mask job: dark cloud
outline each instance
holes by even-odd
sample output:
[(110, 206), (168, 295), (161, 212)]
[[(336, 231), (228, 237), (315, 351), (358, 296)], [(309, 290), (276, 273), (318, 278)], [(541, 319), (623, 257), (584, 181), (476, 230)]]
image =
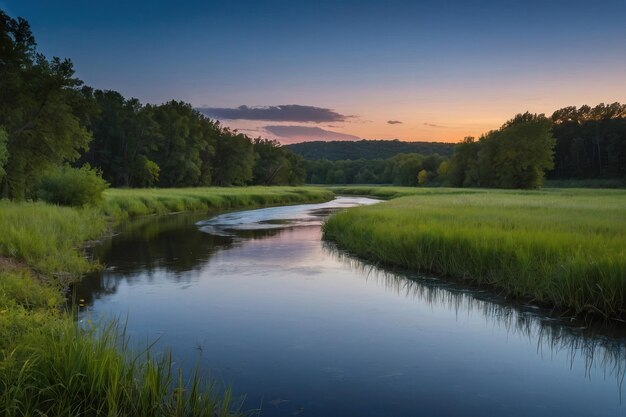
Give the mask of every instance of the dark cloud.
[(352, 117), (341, 114), (327, 108), (292, 104), (288, 105), (269, 106), (259, 107), (251, 107), (243, 105), (236, 108), (213, 108), (209, 107), (199, 108), (197, 110), (209, 117), (218, 119), (237, 120), (258, 120), (282, 122), (311, 122), (315, 123), (334, 122), (343, 122)]
[(444, 126), (439, 125), (431, 123), (424, 123), (425, 127), (426, 126), (437, 128), (443, 128)]
[(400, 124), (404, 123), (402, 121), (394, 120), (389, 120), (388, 119), (387, 124), (395, 125), (393, 124)]
[(264, 126), (264, 129), (269, 133), (284, 139), (284, 142), (293, 142), (317, 140), (342, 140), (346, 141), (355, 140), (360, 140), (360, 138), (356, 136), (327, 130), (317, 127), (278, 125), (273, 126)]

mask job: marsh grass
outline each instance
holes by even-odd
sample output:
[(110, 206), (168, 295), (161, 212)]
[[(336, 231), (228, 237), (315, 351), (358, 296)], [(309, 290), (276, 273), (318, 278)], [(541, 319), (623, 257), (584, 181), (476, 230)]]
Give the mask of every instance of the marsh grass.
[(62, 312), (63, 289), (86, 273), (98, 267), (86, 257), (83, 247), (86, 242), (103, 236), (112, 224), (136, 216), (187, 211), (209, 211), (272, 205), (325, 201), (334, 197), (331, 190), (309, 187), (247, 187), (237, 188), (152, 189), (107, 190), (103, 204), (98, 207), (68, 208), (37, 202), (18, 202), (0, 201), (0, 408), (5, 416), (187, 416), (228, 416), (241, 414), (228, 389), (224, 390), (203, 379), (198, 371), (187, 380), (174, 368), (170, 354), (154, 359), (149, 348), (139, 354), (129, 349), (124, 333), (114, 324), (85, 331), (78, 326), (70, 314)]
[(42, 275), (51, 278), (76, 278), (95, 267), (85, 257), (80, 248), (85, 241), (97, 238), (105, 232), (107, 225), (106, 220), (98, 209), (92, 208), (77, 209), (52, 205), (40, 202), (11, 202), (0, 199), (0, 255), (20, 260)]
[(596, 314), (609, 318), (626, 319), (626, 192), (618, 190), (553, 189), (544, 191), (461, 190), (449, 189), (403, 189), (397, 187), (334, 189), (339, 192), (391, 197), (406, 195), (378, 205), (354, 208), (331, 217), (324, 226), (324, 236), (359, 255), (377, 261), (400, 266), (424, 273), (434, 273), (492, 286), (507, 295), (528, 299), (581, 315)]
[(131, 351), (123, 330), (113, 323), (101, 328), (84, 330), (70, 320), (52, 320), (43, 328), (27, 332), (10, 351), (4, 349), (0, 371), (0, 407), (6, 417), (32, 415), (67, 416), (95, 416), (99, 415), (116, 416), (205, 416), (209, 417), (241, 415), (240, 408), (233, 400), (229, 389), (223, 390), (202, 378), (197, 370), (189, 379), (183, 378), (182, 373), (174, 370), (171, 355), (165, 355), (158, 360), (151, 357), (150, 348), (140, 352)]
[(106, 215), (118, 220), (145, 215), (189, 211), (202, 211), (254, 207), (282, 204), (317, 202), (327, 201), (333, 198), (333, 192), (327, 189), (316, 187), (232, 187), (226, 188), (212, 187), (210, 188), (152, 189), (110, 189), (105, 192), (105, 201), (102, 209)]

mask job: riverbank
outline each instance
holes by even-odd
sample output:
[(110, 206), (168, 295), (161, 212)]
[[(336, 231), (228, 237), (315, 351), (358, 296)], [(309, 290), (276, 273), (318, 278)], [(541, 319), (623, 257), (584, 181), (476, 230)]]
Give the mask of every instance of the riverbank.
[(324, 236), (359, 256), (382, 263), (404, 267), (423, 273), (432, 273), (491, 287), (510, 297), (520, 298), (582, 316), (598, 315), (608, 319), (626, 319), (626, 190), (556, 189), (526, 191), (469, 189), (380, 187), (332, 187), (333, 191), (343, 194), (369, 195), (393, 200), (374, 206), (353, 208), (330, 218), (324, 227)]
[(332, 198), (332, 191), (311, 187), (248, 187), (244, 188), (226, 188), (107, 190), (103, 207), (79, 209), (55, 206), (43, 203), (0, 201), (0, 330), (0, 407), (7, 416), (44, 415), (90, 415), (94, 414), (152, 416), (228, 416), (240, 414), (228, 391), (217, 390), (197, 375), (190, 381), (184, 380), (172, 370), (170, 357), (152, 359), (148, 350), (139, 355), (127, 350), (123, 331), (114, 326), (90, 331), (79, 330), (70, 314), (62, 312), (63, 292), (67, 286), (98, 266), (86, 258), (82, 248), (85, 242), (102, 237), (113, 223), (141, 215), (162, 214), (183, 211), (205, 211), (324, 201)]

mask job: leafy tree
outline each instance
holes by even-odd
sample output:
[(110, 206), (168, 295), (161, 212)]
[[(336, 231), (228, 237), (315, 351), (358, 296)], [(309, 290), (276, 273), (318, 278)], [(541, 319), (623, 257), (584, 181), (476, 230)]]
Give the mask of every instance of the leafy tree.
[(289, 183), (289, 179), (291, 172), (291, 162), (285, 149), (283, 149), (278, 141), (259, 138), (253, 140), (253, 146), (255, 161), (254, 160), (253, 173), (254, 183), (261, 185), (272, 185)]
[(420, 170), (417, 176), (418, 185), (422, 185), (421, 186), (425, 185), (428, 181), (429, 172), (425, 169), (421, 169), (423, 170)]
[(543, 115), (523, 113), (506, 122), (500, 129), (492, 131), (482, 136), (477, 143), (473, 138), (467, 138), (458, 145), (451, 161), (450, 178), (453, 185), (464, 186), (510, 188), (537, 188), (542, 184), (545, 172), (553, 167), (553, 152), (555, 141), (551, 133), (551, 122)]
[(217, 139), (216, 150), (213, 162), (213, 184), (221, 186), (244, 185), (251, 183), (253, 178), (254, 152), (253, 145), (247, 136), (233, 132), (225, 128)]
[(6, 143), (8, 158), (6, 164), (6, 174), (2, 180), (1, 188), (4, 195), (23, 199), (28, 188), (42, 171), (64, 161), (72, 161), (78, 159), (81, 151), (86, 150), (91, 137), (83, 123), (88, 117), (82, 111), (90, 106), (80, 106), (83, 99), (79, 89), (82, 82), (75, 78), (72, 63), (69, 59), (62, 60), (56, 57), (49, 61), (43, 55), (36, 53), (36, 44), (28, 23), (23, 18), (13, 19), (0, 10), (0, 94), (0, 126), (4, 127), (8, 136)]
[(88, 152), (84, 155), (83, 160), (101, 169), (105, 178), (115, 186), (131, 186), (145, 184), (146, 179), (145, 164), (149, 154), (157, 148), (154, 139), (159, 133), (159, 126), (153, 119), (151, 113), (143, 107), (137, 99), (125, 99), (119, 92), (96, 90), (93, 94), (93, 98), (98, 110), (91, 123), (94, 139)]

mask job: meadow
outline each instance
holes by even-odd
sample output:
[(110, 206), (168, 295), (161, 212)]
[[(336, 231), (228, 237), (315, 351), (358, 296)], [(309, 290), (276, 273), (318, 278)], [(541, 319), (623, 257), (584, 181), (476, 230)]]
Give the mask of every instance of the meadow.
[(118, 222), (136, 216), (187, 211), (213, 211), (274, 205), (325, 201), (333, 197), (332, 191), (309, 187), (247, 187), (243, 188), (220, 188), (107, 190), (102, 206), (77, 208), (62, 207), (39, 202), (20, 202), (0, 201), (0, 333), (0, 408), (6, 416), (51, 415), (218, 416), (241, 415), (239, 404), (231, 398), (229, 390), (211, 385), (199, 372), (187, 380), (173, 370), (170, 356), (152, 357), (149, 348), (142, 352), (132, 352), (127, 344), (123, 329), (114, 324), (101, 328), (80, 328), (65, 307), (67, 286), (98, 266), (85, 256), (84, 245), (103, 236)]
[(332, 187), (336, 193), (368, 195), (392, 200), (378, 205), (349, 209), (330, 218), (324, 226), (324, 236), (359, 256), (382, 263), (404, 267), (426, 274), (434, 274), (489, 286), (505, 295), (552, 307), (561, 311), (582, 316), (591, 315), (620, 320), (626, 318), (626, 190), (556, 189), (526, 191), (471, 189), (381, 187)]

